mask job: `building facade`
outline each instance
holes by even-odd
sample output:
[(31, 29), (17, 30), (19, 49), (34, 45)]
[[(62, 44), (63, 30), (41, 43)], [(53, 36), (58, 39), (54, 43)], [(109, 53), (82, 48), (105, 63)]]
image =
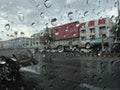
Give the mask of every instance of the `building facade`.
[(90, 46), (90, 44), (95, 44), (103, 42), (102, 41), (103, 38), (105, 41), (106, 42), (110, 42), (111, 38), (114, 36), (112, 32), (111, 33), (111, 28), (114, 24), (110, 18), (104, 18), (102, 19), (94, 20), (86, 22), (80, 24), (80, 30), (79, 28), (80, 32), (80, 42), (82, 45), (86, 45), (86, 47), (88, 43), (89, 45), (87, 46)]

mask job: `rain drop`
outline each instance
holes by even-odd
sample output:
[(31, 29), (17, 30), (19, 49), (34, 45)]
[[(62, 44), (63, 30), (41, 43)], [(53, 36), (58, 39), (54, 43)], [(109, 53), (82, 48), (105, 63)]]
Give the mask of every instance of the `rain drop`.
[(92, 77), (95, 81), (97, 77), (98, 76), (94, 75)]
[(54, 86), (51, 84), (48, 86), (51, 88)]
[(73, 73), (76, 77), (78, 75), (78, 71), (74, 71)]
[(43, 19), (44, 17), (44, 12), (41, 12), (40, 15)]
[(110, 0), (106, 0), (107, 4), (109, 1)]
[(54, 18), (51, 20), (51, 24), (54, 26), (58, 25), (57, 24), (57, 20), (58, 19)]
[(20, 35), (24, 35), (24, 32), (21, 32)]
[(65, 83), (65, 79), (62, 79), (62, 82)]
[(73, 37), (77, 36), (76, 35), (75, 31), (73, 34)]
[(34, 21), (31, 25), (31, 26), (35, 26), (35, 25)]
[(7, 86), (5, 90), (9, 90), (9, 88)]
[(117, 7), (118, 2), (117, 1), (114, 3), (114, 7)]
[(46, 71), (46, 66), (44, 64), (42, 67), (43, 72), (44, 71)]
[(101, 13), (99, 12), (96, 14), (99, 15)]
[(53, 82), (53, 78), (51, 76), (50, 78), (49, 76), (48, 81)]
[(84, 14), (84, 16), (87, 16), (88, 12), (89, 11), (85, 11)]
[(24, 15), (22, 13), (18, 13), (18, 16), (19, 20), (23, 22), (24, 20)]
[(113, 14), (111, 17), (111, 19), (112, 21), (115, 17)]
[(102, 82), (102, 78), (98, 78), (98, 82)]
[(6, 30), (9, 30), (10, 28), (10, 24), (6, 24), (5, 27)]
[(69, 19), (72, 20), (73, 14), (73, 12), (69, 12), (68, 15)]
[(44, 4), (46, 8), (50, 8), (52, 6), (52, 2), (49, 0), (45, 0)]
[(92, 13), (94, 13), (95, 9), (94, 10), (93, 8)]
[(9, 34), (6, 34), (6, 36), (9, 36)]
[(99, 5), (100, 4), (100, 0), (98, 0)]
[(57, 35), (60, 33), (58, 32), (56, 33), (54, 34)]
[(21, 86), (21, 90), (24, 90), (24, 88), (25, 87)]
[(89, 1), (91, 0), (87, 0), (87, 4), (89, 4)]
[(76, 27), (79, 27), (80, 23), (79, 22), (75, 22)]
[(36, 8), (41, 9), (42, 7), (39, 3), (36, 7)]

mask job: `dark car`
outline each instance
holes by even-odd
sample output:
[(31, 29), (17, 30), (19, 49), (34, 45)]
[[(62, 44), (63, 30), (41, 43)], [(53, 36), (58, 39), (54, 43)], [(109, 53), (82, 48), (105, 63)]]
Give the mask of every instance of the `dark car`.
[[(5, 51), (10, 55), (5, 54), (1, 54), (0, 57), (0, 80), (6, 80), (10, 81), (14, 79), (12, 78), (19, 74), (19, 69), (22, 67), (24, 67), (37, 64), (39, 62), (35, 59), (34, 59), (32, 54), (30, 50), (25, 49), (23, 50), (17, 50), (16, 52), (14, 49), (12, 53), (10, 49), (10, 51)], [(11, 53), (8, 53), (9, 52)]]
[(17, 59), (13, 58), (5, 57), (6, 56), (1, 56), (0, 59), (0, 80), (2, 81), (3, 80), (12, 81), (17, 74), (18, 76), (20, 67), (18, 64)]

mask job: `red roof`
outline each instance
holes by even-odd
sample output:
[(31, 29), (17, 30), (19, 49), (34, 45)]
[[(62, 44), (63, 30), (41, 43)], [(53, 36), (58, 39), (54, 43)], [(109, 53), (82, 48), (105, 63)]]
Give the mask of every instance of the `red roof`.
[(70, 23), (58, 26), (52, 28), (51, 31), (51, 32), (55, 34), (55, 39), (58, 40), (68, 39), (75, 38), (79, 37), (79, 23), (77, 22), (74, 22)]

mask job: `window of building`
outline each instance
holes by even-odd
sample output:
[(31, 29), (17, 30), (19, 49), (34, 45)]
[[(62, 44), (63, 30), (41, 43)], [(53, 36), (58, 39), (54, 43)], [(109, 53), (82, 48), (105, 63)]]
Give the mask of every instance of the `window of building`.
[(108, 36), (106, 34), (102, 34), (102, 37), (105, 38)]
[(95, 40), (96, 36), (94, 35), (90, 35), (90, 39), (93, 40)]
[(90, 28), (90, 33), (95, 33), (95, 28)]
[(81, 23), (80, 26), (81, 28), (85, 28), (85, 23)]
[(38, 45), (38, 42), (35, 43)]
[(82, 36), (81, 39), (82, 40), (86, 40), (86, 36)]
[(86, 32), (86, 30), (81, 30), (81, 34), (85, 34)]
[(94, 21), (90, 21), (88, 25), (88, 27), (90, 27), (94, 26)]
[(98, 25), (105, 24), (106, 23), (106, 19), (104, 17), (102, 20), (101, 18), (98, 22)]

